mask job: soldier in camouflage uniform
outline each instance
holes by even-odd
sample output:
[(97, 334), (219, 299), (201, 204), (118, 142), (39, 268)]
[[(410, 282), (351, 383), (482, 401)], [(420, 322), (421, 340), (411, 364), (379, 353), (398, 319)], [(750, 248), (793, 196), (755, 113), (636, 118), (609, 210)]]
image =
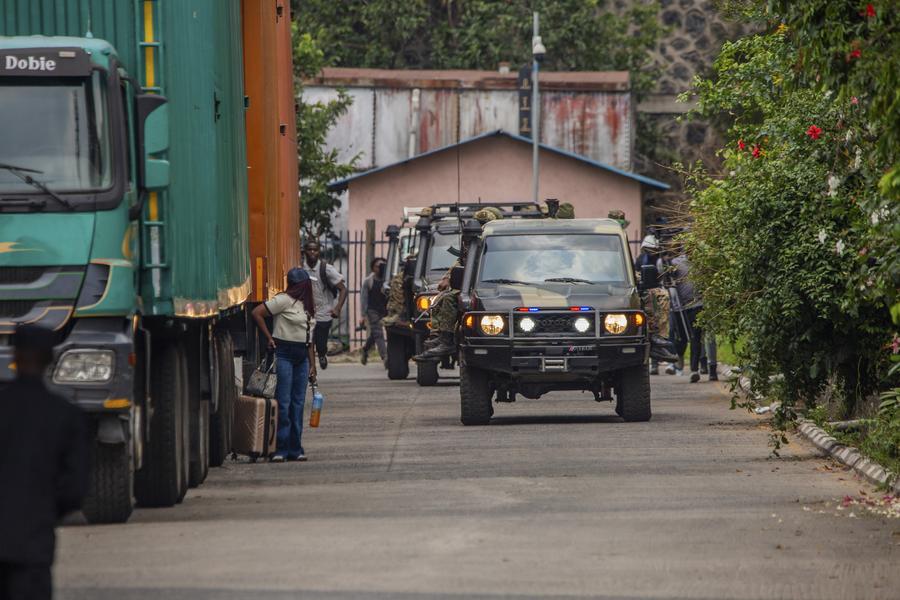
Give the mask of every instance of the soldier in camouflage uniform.
[[(667, 291), (660, 287), (641, 292), (642, 305), (647, 317), (647, 325), (651, 341), (651, 374), (658, 374), (658, 364), (660, 360), (677, 359), (673, 354), (674, 347), (668, 338), (670, 314), (670, 299)], [(641, 244), (641, 252), (635, 262), (635, 268), (639, 274), (643, 265), (656, 265), (659, 257), (659, 244), (656, 237), (651, 234), (645, 237)]]
[[(431, 334), (424, 344), (425, 348), (422, 353), (414, 357), (414, 360), (424, 361), (437, 360), (456, 351), (455, 332), (458, 324), (459, 312), (459, 299), (460, 291), (450, 288), (450, 274), (453, 268), (463, 266), (468, 246), (465, 242), (461, 255), (442, 278), (438, 285), (439, 292), (432, 302), (430, 309)], [(496, 207), (487, 207), (476, 212), (474, 216), (482, 225), (497, 218), (502, 218), (502, 213)]]
[(608, 218), (615, 220), (621, 225), (622, 229), (626, 229), (630, 222), (625, 217), (625, 213), (620, 209), (609, 210)]
[(387, 315), (382, 321), (386, 326), (399, 325), (403, 325), (407, 323), (409, 312), (406, 305), (405, 281), (412, 264), (414, 264), (415, 254), (410, 254), (405, 260), (398, 273), (393, 276), (390, 282), (389, 287), (387, 306)]

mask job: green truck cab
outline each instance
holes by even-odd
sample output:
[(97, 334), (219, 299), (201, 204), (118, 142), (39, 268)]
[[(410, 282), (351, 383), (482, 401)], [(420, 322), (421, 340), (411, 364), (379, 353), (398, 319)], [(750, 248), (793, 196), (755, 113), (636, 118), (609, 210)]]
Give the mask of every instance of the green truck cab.
[[(645, 315), (641, 307), (627, 239), (619, 223), (609, 219), (546, 219), (538, 220), (496, 220), (485, 224), (481, 238), (474, 242), (460, 284), (461, 317), (459, 329), (461, 422), (466, 425), (487, 425), (494, 411), (492, 401), (513, 402), (518, 394), (533, 400), (551, 391), (568, 390), (590, 391), (596, 401), (611, 400), (615, 391), (617, 413), (627, 421), (645, 421), (651, 418), (649, 374), (649, 341)], [(646, 285), (654, 287), (653, 274), (646, 273)]]

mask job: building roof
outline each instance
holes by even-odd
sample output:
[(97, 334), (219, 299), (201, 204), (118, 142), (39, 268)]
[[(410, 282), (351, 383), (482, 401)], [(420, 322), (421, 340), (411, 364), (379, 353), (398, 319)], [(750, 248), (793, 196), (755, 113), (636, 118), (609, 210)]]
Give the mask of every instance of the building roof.
[[(497, 90), (515, 90), (517, 82), (517, 72), (502, 73), (498, 71), (454, 70), (404, 70), (353, 68), (324, 68), (319, 76), (307, 80), (306, 84), (340, 87), (369, 87), (450, 89), (463, 88)], [(628, 71), (542, 72), (540, 74), (541, 89), (549, 90), (626, 92), (630, 91), (630, 80)]]
[[(532, 139), (500, 130), (496, 130), (463, 140), (459, 142), (431, 150), (407, 159), (365, 171), (330, 183), (328, 189), (334, 191), (341, 191), (347, 188), (350, 182), (365, 177), (445, 151), (461, 146), (477, 142), (484, 139), (494, 137), (503, 137), (526, 144), (531, 145)], [(544, 144), (539, 144), (541, 149), (576, 160), (589, 166), (631, 179), (658, 190), (667, 190), (671, 187), (667, 184), (651, 178), (611, 166), (585, 157), (580, 155)]]

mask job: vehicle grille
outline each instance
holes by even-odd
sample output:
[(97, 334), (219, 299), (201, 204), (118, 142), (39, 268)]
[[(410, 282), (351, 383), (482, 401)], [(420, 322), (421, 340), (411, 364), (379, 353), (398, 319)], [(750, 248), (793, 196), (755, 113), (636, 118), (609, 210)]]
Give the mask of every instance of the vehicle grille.
[(0, 302), (0, 318), (13, 318), (23, 316), (30, 312), (36, 303), (34, 300), (4, 300)]
[[(517, 322), (515, 335), (522, 336), (558, 335), (573, 336), (594, 336), (594, 331), (593, 321), (595, 319), (593, 314), (583, 314), (579, 313), (567, 314), (538, 314), (532, 313), (527, 315), (517, 316), (516, 321)], [(586, 333), (579, 333), (574, 326), (574, 322), (578, 317), (583, 317), (587, 318), (593, 323)], [(536, 322), (536, 326), (533, 331), (527, 333), (522, 331), (518, 325), (518, 320), (527, 317), (532, 319)]]
[(9, 285), (26, 284), (31, 283), (37, 280), (44, 274), (46, 269), (43, 267), (0, 267), (0, 285)]

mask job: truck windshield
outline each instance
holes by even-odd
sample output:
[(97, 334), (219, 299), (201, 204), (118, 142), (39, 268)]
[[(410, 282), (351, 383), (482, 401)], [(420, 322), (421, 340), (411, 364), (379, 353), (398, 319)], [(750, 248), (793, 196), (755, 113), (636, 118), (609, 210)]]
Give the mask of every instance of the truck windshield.
[(627, 263), (622, 241), (619, 236), (606, 234), (580, 234), (576, 235), (499, 235), (486, 237), (479, 280), (486, 283), (509, 282), (520, 282), (534, 284), (549, 282), (580, 284), (615, 284), (625, 286), (629, 285)]
[[(105, 88), (105, 76), (95, 71), (90, 78), (72, 78), (53, 80), (33, 78), (0, 78), (0, 163), (8, 163), (40, 173), (34, 177), (54, 192), (82, 192), (107, 188), (111, 185), (109, 126)], [(0, 170), (0, 193), (40, 193), (10, 170)]]
[(427, 269), (429, 272), (438, 271), (445, 271), (454, 265), (458, 258), (450, 253), (448, 248), (453, 247), (460, 248), (459, 235), (454, 233), (446, 233), (434, 232), (432, 239), (430, 248), (427, 259)]

